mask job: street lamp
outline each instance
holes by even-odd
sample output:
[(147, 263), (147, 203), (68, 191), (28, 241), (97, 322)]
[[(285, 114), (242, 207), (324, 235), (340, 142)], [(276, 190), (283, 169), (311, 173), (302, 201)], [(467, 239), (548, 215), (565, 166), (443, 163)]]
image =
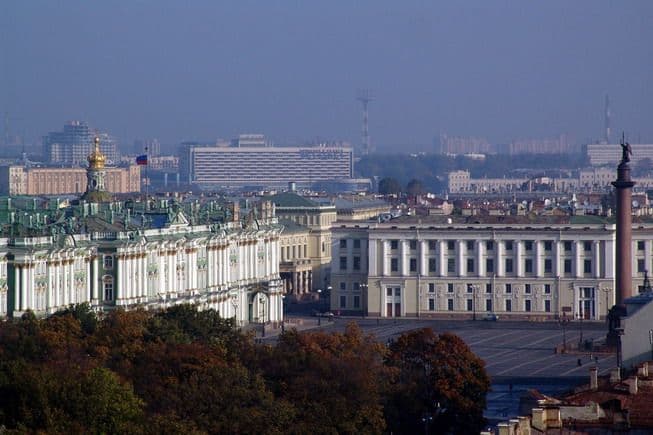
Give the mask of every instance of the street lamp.
[(281, 296), (282, 300), (282, 315), (281, 330), (282, 334), (285, 333), (285, 322), (286, 300), (286, 296), (284, 295)]
[(582, 311), (581, 310), (578, 314), (579, 323), (580, 327), (579, 349), (580, 350), (582, 349), (583, 341), (583, 326), (584, 312)]
[(321, 326), (321, 319), (322, 311), (321, 313), (322, 307), (322, 291), (321, 289), (317, 289), (318, 297), (318, 308), (317, 312), (318, 320), (318, 326)]
[(231, 300), (232, 305), (234, 308), (234, 325), (237, 326), (238, 324), (238, 298), (236, 294), (232, 295)]
[(422, 421), (424, 425), (424, 434), (427, 435), (428, 435), (429, 431), (429, 426), (431, 423), (433, 419), (433, 416), (425, 413), (422, 417)]
[(323, 311), (329, 311), (330, 309), (330, 298), (332, 290), (332, 288), (329, 284), (326, 288), (326, 291), (324, 296), (324, 300), (325, 310)]
[(559, 319), (559, 323), (562, 329), (563, 335), (563, 352), (566, 352), (566, 331), (567, 323), (571, 320), (566, 317), (566, 312), (563, 312), (563, 315), (561, 319)]
[(476, 321), (476, 295), (478, 287), (478, 286), (473, 284), (469, 284), (467, 288), (472, 290), (472, 305), (473, 317), (473, 321)]
[(605, 293), (605, 298), (606, 302), (605, 305), (606, 315), (606, 319), (608, 318), (609, 310), (610, 309), (609, 304), (609, 296), (610, 292), (612, 289), (608, 287), (609, 288), (603, 288), (603, 290)]
[(362, 297), (361, 306), (362, 317), (365, 318), (366, 316), (366, 311), (364, 307), (367, 305), (367, 293), (368, 285), (369, 284), (365, 283), (360, 284), (360, 285)]
[(262, 294), (259, 297), (259, 304), (260, 302), (262, 312), (260, 313), (259, 317), (261, 321), (262, 331), (262, 337), (265, 337), (265, 298)]

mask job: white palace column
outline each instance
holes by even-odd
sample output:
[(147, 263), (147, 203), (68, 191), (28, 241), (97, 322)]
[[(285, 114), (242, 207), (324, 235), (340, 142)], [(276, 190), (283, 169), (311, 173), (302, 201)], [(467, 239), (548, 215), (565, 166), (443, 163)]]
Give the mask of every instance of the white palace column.
[(601, 274), (600, 251), (601, 245), (600, 241), (596, 240), (593, 243), (592, 251), (593, 255), (593, 262), (592, 260), (594, 276), (596, 278), (600, 278)]
[(53, 293), (53, 287), (52, 264), (49, 259), (46, 263), (46, 277), (47, 281), (46, 294), (46, 308), (52, 308), (56, 306), (56, 304)]
[(559, 277), (563, 275), (563, 269), (561, 268), (562, 260), (561, 256), (562, 250), (562, 241), (558, 240), (553, 242), (553, 252), (552, 271), (554, 276)]
[(140, 287), (140, 297), (149, 297), (148, 290), (147, 263), (147, 254), (144, 252), (139, 252), (139, 263), (140, 271), (139, 269)]
[(26, 309), (30, 309), (35, 310), (36, 307), (34, 302), (34, 298), (33, 289), (30, 271), (30, 263), (26, 263), (22, 268), (23, 280), (22, 284), (25, 292), (26, 298)]
[(114, 267), (116, 272), (116, 276), (114, 280), (114, 296), (117, 306), (120, 300), (123, 296), (124, 292), (123, 280), (124, 278), (125, 272), (122, 266), (121, 254), (116, 254), (114, 257)]
[(399, 242), (400, 253), (399, 264), (399, 274), (402, 276), (407, 276), (410, 274), (408, 260), (408, 240), (402, 239)]
[(523, 247), (523, 241), (519, 240), (514, 242), (515, 252), (514, 266), (516, 269), (516, 273), (517, 277), (523, 277), (524, 275)]
[(466, 268), (464, 262), (465, 241), (461, 240), (457, 240), (456, 247), (456, 257), (457, 275), (460, 277), (464, 277), (466, 272)]
[(71, 303), (70, 296), (70, 286), (68, 270), (68, 258), (62, 258), (60, 269), (62, 278), (63, 278), (63, 282), (61, 290), (63, 295), (63, 305), (67, 306)]
[(377, 249), (378, 241), (374, 239), (369, 239), (369, 247), (368, 260), (369, 264), (368, 275), (371, 276), (375, 276), (379, 273), (377, 269), (378, 267)]
[(438, 240), (438, 250), (437, 252), (439, 265), (438, 266), (439, 277), (445, 277), (447, 274), (447, 264), (446, 257), (445, 253), (447, 252), (447, 242), (444, 240)]
[(419, 247), (419, 262), (418, 273), (422, 276), (428, 276), (428, 266), (427, 262), (428, 250), (428, 242), (425, 240), (418, 241)]
[(543, 243), (541, 240), (536, 240), (533, 242), (534, 246), (534, 252), (535, 256), (534, 261), (534, 270), (535, 276), (539, 278), (543, 276)]
[(388, 276), (389, 274), (389, 254), (388, 256), (389, 248), (389, 241), (387, 240), (382, 240), (381, 243), (381, 263), (382, 267), (381, 271), (383, 276)]
[(495, 243), (495, 268), (497, 277), (505, 277), (505, 242), (501, 240), (497, 240)]
[[(100, 299), (99, 292), (99, 285), (100, 277), (98, 276), (99, 272), (99, 256), (97, 254), (91, 257), (91, 265), (92, 273), (91, 280), (92, 304), (98, 304)], [(48, 273), (48, 278), (50, 281), (50, 273)], [(50, 287), (50, 282), (48, 284)]]
[(580, 256), (582, 246), (580, 241), (573, 241), (574, 267), (574, 277), (583, 277), (582, 271), (583, 271), (582, 267), (581, 254)]
[(20, 289), (20, 311), (24, 311), (29, 308), (27, 296), (27, 290), (26, 269), (26, 265), (22, 265), (16, 268), (16, 269), (21, 278), (15, 281), (21, 285), (18, 288)]
[(477, 276), (482, 277), (486, 276), (486, 272), (485, 253), (485, 241), (481, 240), (476, 240), (475, 242), (476, 256), (476, 260)]
[(610, 239), (605, 241), (603, 247), (604, 245), (604, 277), (608, 279), (615, 279), (615, 242), (614, 237)]

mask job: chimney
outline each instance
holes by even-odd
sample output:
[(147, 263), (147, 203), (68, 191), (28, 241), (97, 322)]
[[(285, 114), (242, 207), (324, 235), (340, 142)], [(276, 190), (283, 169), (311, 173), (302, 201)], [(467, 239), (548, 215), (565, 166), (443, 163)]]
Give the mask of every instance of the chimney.
[(559, 407), (553, 407), (551, 408), (546, 408), (545, 410), (546, 420), (546, 424), (548, 428), (562, 428), (561, 412)]
[(598, 371), (597, 367), (592, 367), (589, 369), (590, 377), (590, 389), (595, 392), (598, 388)]
[(628, 380), (629, 390), (629, 394), (634, 395), (638, 394), (638, 378), (639, 377), (635, 376)]
[(511, 421), (509, 422), (503, 422), (498, 424), (498, 430), (499, 428), (498, 434), (501, 435), (515, 435), (514, 424), (511, 419)]
[(610, 383), (615, 383), (620, 382), (621, 378), (620, 372), (620, 368), (615, 368), (610, 371)]
[(544, 417), (544, 408), (532, 408), (532, 427), (540, 431), (546, 431), (546, 421)]
[(638, 367), (637, 371), (637, 375), (640, 376), (644, 377), (648, 377), (648, 364), (649, 363), (645, 362)]
[(531, 428), (530, 419), (526, 416), (519, 416), (518, 418), (519, 424), (518, 428), (521, 435), (531, 435)]

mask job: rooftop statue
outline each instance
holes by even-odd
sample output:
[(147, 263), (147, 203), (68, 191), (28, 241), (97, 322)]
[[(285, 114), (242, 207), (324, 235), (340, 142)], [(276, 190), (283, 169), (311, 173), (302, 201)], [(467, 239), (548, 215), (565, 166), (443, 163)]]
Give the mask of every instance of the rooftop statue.
[(632, 150), (631, 145), (622, 138), (620, 145), (622, 148), (622, 158), (621, 163), (626, 163), (630, 162), (630, 158), (632, 155)]

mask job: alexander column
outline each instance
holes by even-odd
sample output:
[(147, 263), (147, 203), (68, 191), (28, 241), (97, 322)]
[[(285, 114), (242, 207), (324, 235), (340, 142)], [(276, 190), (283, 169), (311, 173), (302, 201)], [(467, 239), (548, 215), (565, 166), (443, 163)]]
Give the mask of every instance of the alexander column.
[(615, 254), (616, 266), (615, 306), (610, 310), (609, 319), (609, 330), (608, 341), (616, 340), (617, 330), (620, 326), (620, 318), (626, 314), (624, 300), (632, 296), (632, 204), (632, 187), (636, 184), (631, 178), (630, 159), (632, 152), (631, 145), (622, 138), (621, 144), (622, 150), (622, 158), (617, 169), (617, 180), (612, 183), (616, 190), (616, 250)]

